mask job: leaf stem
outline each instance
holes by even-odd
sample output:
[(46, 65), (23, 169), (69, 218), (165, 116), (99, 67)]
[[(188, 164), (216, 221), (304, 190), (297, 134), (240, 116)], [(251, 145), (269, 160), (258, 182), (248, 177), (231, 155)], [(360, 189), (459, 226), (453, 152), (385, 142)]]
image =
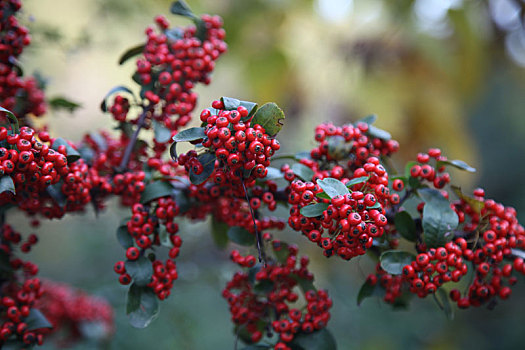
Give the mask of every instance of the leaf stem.
[(259, 262), (262, 262), (264, 267), (268, 266), (267, 265), (267, 259), (262, 240), (262, 236), (260, 232), (258, 231), (256, 221), (255, 215), (252, 207), (251, 207), (249, 198), (244, 181), (241, 181), (244, 191), (247, 203), (249, 207), (253, 222), (254, 226), (254, 230), (256, 237), (256, 241), (258, 253), (258, 258)]

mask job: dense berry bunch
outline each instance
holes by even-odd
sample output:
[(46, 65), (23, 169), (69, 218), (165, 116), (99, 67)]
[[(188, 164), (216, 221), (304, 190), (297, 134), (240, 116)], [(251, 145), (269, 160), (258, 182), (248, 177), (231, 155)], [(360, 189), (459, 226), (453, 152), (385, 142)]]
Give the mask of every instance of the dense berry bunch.
[(20, 25), (15, 15), (21, 8), (21, 1), (17, 0), (7, 0), (0, 3), (0, 105), (5, 108), (14, 110), (19, 117), (24, 117), (28, 114), (32, 114), (36, 116), (40, 116), (45, 113), (46, 107), (43, 91), (41, 91), (35, 78), (32, 77), (26, 78), (21, 77), (21, 70), (18, 64), (18, 58), (23, 51), (24, 47), (30, 44), (31, 40), (28, 29)]
[[(243, 256), (237, 251), (232, 251), (231, 259), (242, 267), (251, 268), (248, 272), (240, 272), (236, 273), (223, 291), (223, 296), (229, 303), (233, 321), (240, 332), (242, 339), (250, 343), (256, 343), (260, 341), (266, 332), (268, 337), (272, 337), (274, 332), (279, 335), (274, 349), (290, 349), (287, 344), (291, 343), (297, 334), (308, 333), (324, 328), (330, 318), (329, 310), (333, 303), (324, 290), (316, 291), (311, 283), (313, 276), (307, 269), (309, 260), (306, 256), (299, 259), (297, 255), (298, 251), (295, 246), (288, 246), (278, 241), (273, 241), (272, 246), (278, 260), (269, 262), (266, 267), (258, 266), (252, 267), (255, 262), (255, 257), (251, 255)], [(299, 301), (299, 296), (295, 290), (301, 284), (306, 304), (303, 309), (293, 308), (291, 304)]]
[[(347, 194), (334, 196), (330, 199), (323, 198), (323, 191), (319, 185), (319, 178), (316, 183), (297, 180), (291, 183), (288, 201), (291, 205), (288, 223), (295, 230), (300, 231), (312, 241), (324, 249), (324, 255), (328, 257), (335, 254), (346, 260), (359, 255), (363, 255), (372, 245), (374, 238), (381, 237), (388, 222), (385, 214), (385, 206), (390, 202), (390, 194), (388, 186), (388, 175), (376, 157), (369, 157), (364, 165), (354, 170), (352, 179), (342, 179), (341, 184), (349, 184)], [(325, 203), (326, 208), (321, 215), (310, 217), (303, 215), (302, 208), (315, 203), (320, 204)]]
[(379, 263), (376, 266), (376, 272), (373, 274), (369, 274), (367, 278), (366, 283), (374, 287), (378, 286), (384, 289), (384, 293), (383, 300), (387, 303), (395, 305), (398, 300), (403, 294), (403, 276), (399, 275), (392, 275), (388, 273), (382, 269)]
[(450, 182), (450, 177), (449, 173), (445, 172), (445, 166), (442, 162), (447, 161), (447, 157), (441, 155), (441, 150), (436, 148), (430, 148), (427, 153), (419, 153), (417, 156), (417, 162), (410, 167), (410, 177), (429, 182), (437, 189), (441, 189)]
[(82, 291), (73, 289), (67, 284), (43, 280), (42, 285), (43, 292), (35, 307), (38, 307), (53, 326), (52, 332), (58, 335), (56, 342), (60, 347), (70, 347), (76, 342), (89, 337), (89, 327), (96, 327), (97, 335), (97, 340), (108, 339), (113, 333), (115, 329), (114, 327), (113, 310), (106, 300), (89, 295)]
[[(128, 284), (132, 282), (146, 284), (155, 292), (159, 299), (163, 300), (170, 295), (173, 283), (178, 277), (174, 260), (178, 255), (182, 240), (177, 234), (179, 227), (173, 220), (179, 213), (179, 207), (172, 198), (161, 198), (150, 203), (146, 206), (136, 203), (132, 208), (132, 216), (123, 228), (120, 239), (127, 248), (126, 253), (127, 262), (121, 261), (117, 262), (114, 267), (115, 272), (119, 274), (119, 280), (121, 284)], [(146, 252), (160, 245), (170, 246), (169, 257), (165, 263), (155, 258), (153, 251), (146, 259)], [(138, 280), (134, 271), (146, 269), (141, 264), (151, 264), (151, 275), (146, 281)]]
[(325, 162), (343, 161), (345, 166), (351, 170), (364, 165), (369, 157), (389, 156), (400, 148), (397, 141), (393, 140), (386, 140), (383, 135), (376, 135), (376, 128), (364, 122), (359, 122), (355, 125), (349, 124), (341, 127), (328, 123), (324, 123), (317, 126), (315, 130), (315, 140), (320, 143), (317, 147), (311, 150), (310, 155), (313, 160)]
[(42, 290), (40, 280), (35, 277), (38, 272), (38, 267), (29, 261), (25, 261), (15, 256), (16, 247), (20, 245), (20, 249), (23, 253), (29, 251), (29, 247), (36, 243), (36, 236), (33, 235), (29, 236), (26, 242), (22, 243), (22, 236), (9, 225), (5, 224), (0, 228), (1, 236), (0, 257), (2, 261), (6, 261), (11, 270), (4, 266), (0, 276), (0, 292), (2, 296), (0, 304), (0, 348), (7, 340), (12, 341), (17, 340), (28, 346), (36, 344), (42, 344), (43, 340), (43, 335), (46, 330), (38, 326), (35, 328), (30, 322), (33, 313), (39, 312), (34, 309), (35, 303), (42, 295)]

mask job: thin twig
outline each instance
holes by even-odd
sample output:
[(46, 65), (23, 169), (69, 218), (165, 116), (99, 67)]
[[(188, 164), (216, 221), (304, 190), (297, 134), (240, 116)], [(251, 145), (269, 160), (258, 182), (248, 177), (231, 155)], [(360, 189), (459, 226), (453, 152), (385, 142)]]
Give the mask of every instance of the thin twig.
[(260, 232), (258, 231), (256, 221), (255, 215), (253, 209), (250, 204), (250, 202), (244, 181), (241, 181), (250, 211), (252, 218), (254, 226), (255, 236), (256, 234), (256, 240), (258, 252), (258, 256), (259, 262), (262, 262), (265, 268), (267, 265), (267, 260), (262, 241), (262, 236)]
[(125, 150), (125, 152), (121, 162), (117, 170), (118, 172), (122, 172), (126, 169), (132, 153), (134, 147), (138, 137), (138, 135), (145, 123), (146, 118), (152, 107), (148, 106), (142, 113), (139, 117), (135, 130)]

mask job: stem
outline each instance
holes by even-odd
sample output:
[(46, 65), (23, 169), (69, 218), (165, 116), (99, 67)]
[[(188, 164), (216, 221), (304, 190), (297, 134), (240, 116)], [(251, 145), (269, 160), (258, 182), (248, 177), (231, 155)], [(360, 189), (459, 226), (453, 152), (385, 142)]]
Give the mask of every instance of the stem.
[(136, 128), (127, 146), (122, 160), (117, 170), (118, 172), (122, 172), (126, 169), (138, 137), (138, 135), (145, 123), (146, 117), (152, 108), (150, 105), (142, 113), (139, 117)]
[(244, 181), (241, 181), (249, 208), (250, 208), (250, 212), (252, 217), (256, 239), (258, 254), (258, 258), (259, 262), (262, 262), (265, 268), (267, 265), (267, 260), (262, 241), (262, 237), (261, 233), (257, 230), (257, 227), (255, 215), (253, 209), (250, 204), (250, 202)]

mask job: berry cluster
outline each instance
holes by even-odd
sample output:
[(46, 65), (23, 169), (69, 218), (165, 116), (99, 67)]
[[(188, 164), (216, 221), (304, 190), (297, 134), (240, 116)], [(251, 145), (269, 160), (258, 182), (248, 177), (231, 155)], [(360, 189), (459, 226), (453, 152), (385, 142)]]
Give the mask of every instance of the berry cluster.
[[(1, 235), (0, 256), (2, 260), (6, 260), (8, 265), (3, 267), (0, 277), (1, 293), (2, 297), (0, 303), (0, 348), (7, 341), (19, 341), (27, 346), (31, 346), (37, 344), (41, 345), (43, 341), (43, 336), (46, 330), (39, 327), (35, 328), (28, 325), (27, 321), (35, 306), (35, 302), (41, 297), (43, 291), (41, 287), (41, 283), (39, 279), (35, 277), (38, 272), (38, 267), (31, 262), (23, 260), (14, 256), (14, 252), (17, 246), (22, 242), (22, 238), (21, 234), (15, 231), (10, 225), (4, 224), (0, 229)], [(34, 235), (30, 235), (25, 243), (21, 244), (21, 251), (27, 252), (29, 247), (36, 242)]]
[(82, 291), (73, 289), (67, 284), (44, 280), (42, 283), (43, 292), (36, 305), (43, 313), (48, 320), (53, 326), (52, 333), (57, 334), (60, 338), (55, 341), (61, 347), (71, 347), (76, 342), (89, 337), (89, 333), (84, 329), (89, 326), (97, 328), (97, 340), (108, 339), (115, 331), (112, 306), (105, 300), (97, 297), (91, 296)]
[[(288, 246), (278, 241), (272, 241), (273, 252), (281, 259), (271, 262), (265, 267), (258, 266), (252, 267), (256, 259), (251, 255), (243, 257), (236, 251), (232, 252), (232, 260), (243, 267), (251, 267), (250, 271), (236, 273), (223, 291), (223, 296), (229, 303), (232, 320), (239, 329), (242, 339), (250, 344), (260, 342), (266, 330), (270, 338), (275, 331), (279, 337), (275, 345), (275, 349), (291, 349), (288, 345), (298, 333), (309, 333), (324, 328), (330, 318), (329, 310), (333, 303), (324, 290), (316, 291), (311, 284), (314, 276), (306, 269), (309, 261), (308, 257), (297, 258), (298, 249), (294, 246)], [(310, 283), (310, 287), (303, 291), (306, 304), (302, 311), (297, 308), (293, 308), (289, 305), (299, 300), (299, 296), (294, 290), (298, 283)]]
[[(420, 180), (425, 180), (431, 183), (436, 189), (441, 189), (447, 185), (450, 181), (450, 177), (449, 173), (445, 172), (445, 165), (438, 165), (439, 162), (447, 161), (447, 157), (441, 155), (441, 150), (437, 148), (430, 148), (427, 153), (419, 153), (417, 156), (417, 163), (410, 168), (410, 176)], [(435, 162), (435, 166), (430, 165), (433, 159)]]
[[(346, 260), (359, 255), (363, 255), (372, 245), (374, 238), (381, 237), (388, 222), (385, 214), (384, 208), (390, 201), (391, 196), (388, 187), (388, 175), (376, 157), (369, 157), (362, 167), (356, 169), (353, 173), (353, 179), (366, 179), (354, 184), (350, 183), (348, 195), (338, 195), (330, 199), (318, 198), (323, 191), (318, 184), (311, 182), (304, 182), (297, 180), (291, 183), (288, 201), (291, 205), (288, 223), (294, 230), (301, 231), (311, 241), (316, 243), (324, 249), (324, 255), (329, 257), (335, 254)], [(300, 210), (306, 206), (315, 203), (324, 203), (329, 204), (320, 216), (314, 217), (305, 217)], [(348, 183), (353, 180), (342, 178), (342, 183)]]
[(386, 140), (375, 136), (371, 129), (376, 128), (364, 122), (359, 122), (355, 125), (349, 124), (340, 127), (329, 123), (325, 123), (318, 125), (315, 129), (315, 140), (320, 143), (317, 147), (311, 150), (310, 155), (313, 160), (330, 162), (345, 161), (348, 169), (352, 170), (364, 165), (369, 157), (389, 156), (400, 148), (398, 142), (394, 140)]
[(401, 275), (392, 275), (388, 273), (382, 269), (379, 263), (376, 266), (376, 270), (375, 274), (368, 274), (366, 282), (367, 283), (372, 286), (376, 286), (379, 281), (379, 286), (385, 290), (383, 300), (387, 303), (395, 305), (398, 299), (402, 296), (403, 292), (402, 286), (403, 278)]
[[(126, 253), (127, 262), (121, 261), (117, 262), (114, 267), (115, 272), (119, 274), (119, 283), (126, 285), (132, 282), (133, 278), (129, 264), (132, 264), (132, 269), (134, 269), (133, 263), (140, 258), (144, 259), (152, 264), (152, 274), (147, 286), (151, 288), (157, 295), (160, 300), (167, 298), (170, 294), (173, 283), (178, 277), (176, 266), (174, 260), (179, 254), (179, 249), (182, 244), (182, 240), (177, 233), (179, 229), (178, 225), (173, 220), (179, 213), (179, 208), (175, 201), (171, 198), (167, 197), (151, 202), (146, 206), (137, 203), (132, 206), (132, 216), (126, 224), (126, 231), (132, 239), (130, 244), (126, 244), (127, 248)], [(144, 258), (147, 250), (159, 245), (166, 245), (171, 246), (169, 253), (169, 257), (164, 264), (161, 260), (156, 259), (153, 252), (150, 259)], [(127, 237), (120, 238), (125, 241)], [(167, 237), (160, 237), (164, 235)]]
[(21, 77), (21, 70), (18, 64), (18, 58), (23, 51), (24, 47), (30, 44), (31, 40), (28, 29), (20, 25), (15, 15), (21, 8), (21, 0), (7, 0), (0, 3), (0, 106), (9, 109), (14, 110), (19, 117), (24, 117), (29, 114), (40, 116), (44, 114), (46, 109), (43, 92), (41, 91), (35, 78), (32, 77), (26, 78)]

